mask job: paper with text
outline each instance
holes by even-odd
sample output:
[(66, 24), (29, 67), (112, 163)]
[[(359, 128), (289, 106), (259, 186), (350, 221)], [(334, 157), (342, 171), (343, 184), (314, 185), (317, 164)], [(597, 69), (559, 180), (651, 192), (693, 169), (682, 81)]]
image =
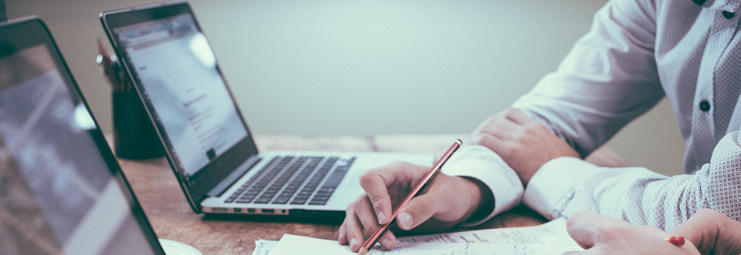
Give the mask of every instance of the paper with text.
[(439, 242), (446, 243), (484, 243), (507, 244), (517, 244), (521, 245), (534, 244), (571, 245), (576, 245), (575, 241), (568, 235), (566, 228), (566, 219), (561, 218), (536, 226), (527, 227), (505, 228), (478, 230), (417, 236), (403, 237), (397, 239), (397, 243), (435, 243)]
[[(560, 254), (569, 251), (583, 250), (566, 233), (565, 220), (559, 219), (542, 225), (529, 227), (491, 229), (399, 238), (395, 249), (388, 251), (383, 251), (379, 249), (374, 249), (368, 254), (379, 255), (383, 254), (398, 255), (494, 255)], [(328, 240), (285, 234), (268, 255), (301, 254), (309, 255), (316, 254), (345, 254), (349, 255), (356, 254), (350, 250), (349, 246), (340, 245), (336, 240)]]

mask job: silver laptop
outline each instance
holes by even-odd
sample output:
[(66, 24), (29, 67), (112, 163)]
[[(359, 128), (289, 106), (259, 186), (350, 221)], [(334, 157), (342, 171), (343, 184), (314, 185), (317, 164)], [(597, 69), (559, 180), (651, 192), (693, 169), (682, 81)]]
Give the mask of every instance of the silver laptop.
[(134, 195), (130, 189), (111, 151), (88, 109), (63, 59), (46, 27), (38, 18), (31, 17), (0, 24), (0, 255), (45, 254), (69, 254), (84, 255), (107, 254), (165, 254)]
[(395, 161), (404, 161), (424, 165), (432, 165), (435, 156), (426, 154), (382, 153), (352, 153), (273, 151), (258, 152), (250, 132), (222, 75), (210, 46), (189, 5), (184, 2), (171, 2), (101, 13), (101, 21), (117, 54), (140, 96), (165, 149), (165, 154), (193, 210), (198, 213), (283, 215), (301, 217), (343, 216), (346, 206), (363, 192), (358, 180), (359, 174), (368, 169), (385, 165)]

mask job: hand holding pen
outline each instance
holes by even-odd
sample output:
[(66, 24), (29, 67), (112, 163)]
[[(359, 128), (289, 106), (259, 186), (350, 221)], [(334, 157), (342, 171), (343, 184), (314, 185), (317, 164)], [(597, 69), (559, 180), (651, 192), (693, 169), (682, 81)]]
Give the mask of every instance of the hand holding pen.
[[(360, 182), (366, 193), (351, 204), (346, 211), (346, 218), (339, 230), (338, 240), (340, 244), (349, 245), (353, 253), (361, 250), (365, 238), (364, 234), (370, 235), (380, 229), (382, 225), (390, 225), (383, 228), (397, 227), (402, 230), (419, 229), (439, 231), (443, 231), (459, 223), (473, 215), (483, 198), (481, 190), (477, 183), (461, 177), (449, 176), (441, 173), (436, 175), (432, 182), (418, 194), (414, 196), (414, 188), (421, 184), (431, 169), (427, 166), (422, 166), (405, 163), (399, 163), (384, 167), (367, 171), (360, 177)], [(396, 243), (396, 236), (390, 231), (382, 231), (370, 238), (386, 249), (393, 249)], [(392, 206), (401, 204), (403, 199), (411, 193), (414, 198), (404, 206), (399, 207), (392, 211)], [(366, 247), (372, 247), (372, 244), (366, 242)], [(451, 147), (459, 147), (459, 142)]]
[(397, 216), (401, 208), (402, 208), (409, 204), (413, 198), (421, 194), (426, 187), (433, 181), (434, 177), (438, 174), (442, 167), (452, 155), (460, 146), (462, 142), (459, 140), (451, 146), (444, 154), (423, 177), (400, 203), (396, 207), (392, 212), (389, 222), (380, 225), (363, 245), (359, 252), (359, 255), (364, 255), (370, 251), (376, 243), (388, 229), (390, 225), (394, 223)]

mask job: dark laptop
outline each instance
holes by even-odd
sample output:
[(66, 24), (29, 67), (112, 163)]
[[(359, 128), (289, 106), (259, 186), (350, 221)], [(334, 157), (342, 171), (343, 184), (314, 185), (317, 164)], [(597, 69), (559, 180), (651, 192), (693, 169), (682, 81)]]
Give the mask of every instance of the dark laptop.
[(165, 254), (96, 123), (49, 32), (43, 22), (34, 16), (0, 24), (0, 255), (29, 254)]
[[(371, 168), (383, 166), (394, 161), (404, 161), (424, 165), (432, 165), (435, 156), (426, 154), (309, 152), (295, 151), (258, 151), (252, 137), (222, 74), (210, 46), (189, 5), (184, 2), (170, 2), (101, 13), (101, 21), (117, 54), (141, 98), (166, 152), (166, 156), (193, 210), (198, 213), (284, 215), (300, 217), (327, 216), (342, 216), (347, 205), (363, 192), (358, 180), (361, 172)], [(276, 117), (289, 119), (289, 115)]]

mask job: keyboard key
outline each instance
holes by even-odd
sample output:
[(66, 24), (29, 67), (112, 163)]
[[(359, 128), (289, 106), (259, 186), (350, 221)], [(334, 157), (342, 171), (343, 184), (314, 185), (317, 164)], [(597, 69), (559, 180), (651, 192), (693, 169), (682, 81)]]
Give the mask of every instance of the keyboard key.
[(341, 161), (339, 157), (331, 157), (327, 158), (319, 157), (297, 157), (290, 156), (282, 157), (276, 156), (269, 162), (252, 178), (227, 198), (226, 202), (265, 204), (269, 203), (278, 204), (303, 204), (322, 205), (327, 202), (356, 158)]

